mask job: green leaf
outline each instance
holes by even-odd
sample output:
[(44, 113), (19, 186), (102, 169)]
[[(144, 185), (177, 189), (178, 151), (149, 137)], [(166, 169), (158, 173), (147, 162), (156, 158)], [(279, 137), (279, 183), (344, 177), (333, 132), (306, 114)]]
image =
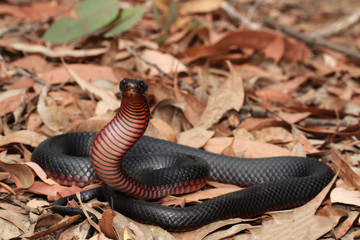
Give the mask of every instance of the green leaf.
[(177, 8), (175, 4), (176, 3), (171, 2), (169, 8), (168, 15), (165, 22), (164, 27), (164, 29), (167, 33), (168, 29), (169, 31), (170, 25), (177, 16)]
[(55, 43), (62, 43), (67, 42), (94, 32), (106, 26), (112, 22), (117, 18), (119, 11), (119, 7), (118, 0), (84, 0), (77, 5), (76, 9), (78, 16), (80, 20), (76, 20), (71, 18), (61, 18), (56, 22), (45, 32), (43, 36), (43, 40), (49, 41)]
[(117, 35), (118, 35), (127, 31), (137, 24), (141, 19), (147, 10), (143, 7), (139, 6), (135, 6), (126, 9), (122, 12), (119, 20), (120, 24), (119, 24), (114, 28), (105, 34), (105, 37), (111, 37)]

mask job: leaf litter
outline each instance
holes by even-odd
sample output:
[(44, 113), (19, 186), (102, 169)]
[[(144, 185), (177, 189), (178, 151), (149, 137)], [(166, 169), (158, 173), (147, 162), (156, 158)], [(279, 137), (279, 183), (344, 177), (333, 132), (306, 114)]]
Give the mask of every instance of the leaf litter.
[[(80, 206), (101, 217), (100, 230), (92, 239), (352, 239), (359, 237), (359, 153), (360, 72), (357, 54), (359, 29), (356, 24), (344, 24), (344, 30), (328, 30), (338, 22), (337, 15), (341, 9), (342, 23), (360, 7), (359, 3), (351, 1), (341, 4), (335, 1), (326, 2), (327, 9), (322, 7), (322, 2), (284, 1), (255, 3), (247, 1), (241, 3), (203, 0), (181, 1), (171, 4), (164, 0), (120, 3), (119, 22), (103, 24), (110, 19), (97, 20), (97, 11), (81, 16), (83, 22), (98, 21), (95, 26), (102, 26), (100, 30), (90, 33), (83, 29), (82, 37), (63, 36), (73, 41), (60, 45), (44, 41), (43, 34), (62, 17), (74, 17), (76, 4), (65, 1), (60, 3), (45, 0), (21, 5), (15, 2), (2, 3), (0, 9), (0, 45), (3, 50), (0, 57), (0, 146), (1, 150), (0, 173), (0, 206), (1, 238), (56, 239), (84, 238), (90, 225), (87, 220), (77, 223), (78, 216), (64, 217), (51, 213), (47, 206), (56, 199), (81, 191), (80, 187), (65, 187), (50, 179), (40, 167), (29, 161), (32, 150), (47, 138), (61, 133), (81, 131), (99, 131), (114, 115), (120, 103), (118, 84), (124, 76), (145, 79), (149, 86), (149, 99), (152, 115), (147, 135), (204, 149), (212, 152), (245, 157), (262, 157), (292, 155), (311, 155), (331, 165), (339, 176), (312, 201), (298, 208), (270, 213), (255, 219), (232, 219), (215, 222), (189, 233), (169, 233), (158, 227), (138, 223), (110, 210), (106, 204), (94, 200)], [(238, 187), (210, 182), (205, 190), (181, 196), (169, 196), (160, 200), (161, 204), (172, 206), (198, 202), (238, 189)], [(321, 43), (308, 44), (303, 36), (308, 34)], [(327, 29), (329, 34), (320, 38), (312, 33)], [(81, 8), (86, 9), (89, 1), (83, 0)], [(49, 30), (46, 38), (50, 40), (54, 37)], [(279, 25), (277, 29), (272, 28), (274, 21)]]

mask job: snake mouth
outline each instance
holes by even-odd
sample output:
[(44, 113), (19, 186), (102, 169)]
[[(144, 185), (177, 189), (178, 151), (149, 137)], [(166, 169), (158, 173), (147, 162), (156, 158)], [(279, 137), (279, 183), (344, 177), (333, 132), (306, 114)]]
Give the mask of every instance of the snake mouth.
[(135, 97), (138, 96), (145, 96), (147, 91), (147, 85), (144, 81), (135, 79), (124, 78), (120, 83), (120, 90), (123, 96)]

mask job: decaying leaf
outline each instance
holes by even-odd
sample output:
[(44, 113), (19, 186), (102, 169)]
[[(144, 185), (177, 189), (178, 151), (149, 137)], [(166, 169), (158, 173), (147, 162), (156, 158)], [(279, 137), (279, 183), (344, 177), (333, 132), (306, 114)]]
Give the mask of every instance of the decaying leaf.
[(202, 114), (198, 123), (194, 128), (184, 132), (180, 134), (179, 138), (178, 143), (198, 148), (203, 146), (212, 136), (214, 132), (207, 130), (210, 127), (215, 123), (229, 110), (234, 109), (238, 111), (241, 107), (243, 103), (244, 99), (244, 93), (243, 82), (241, 78), (233, 69), (230, 63), (228, 63), (230, 70), (229, 78), (227, 80), (218, 90), (216, 93), (212, 94), (209, 98), (206, 106)]
[(205, 150), (208, 151), (220, 154), (225, 148), (231, 144), (235, 152), (243, 152), (243, 157), (254, 158), (262, 157), (289, 156), (294, 155), (291, 151), (284, 148), (279, 147), (279, 146), (267, 143), (262, 143), (257, 141), (238, 139), (237, 137), (233, 142), (233, 138), (227, 137), (229, 138), (222, 137), (217, 138), (213, 138), (208, 141), (204, 147)]

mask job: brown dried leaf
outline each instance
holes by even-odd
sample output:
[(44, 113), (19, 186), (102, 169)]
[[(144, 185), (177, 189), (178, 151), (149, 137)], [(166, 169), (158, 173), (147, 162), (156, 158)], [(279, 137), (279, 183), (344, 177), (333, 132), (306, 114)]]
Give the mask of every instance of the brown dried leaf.
[(247, 79), (249, 79), (253, 77), (258, 77), (270, 79), (273, 79), (277, 81), (284, 81), (288, 79), (289, 77), (285, 75), (279, 73), (271, 72), (265, 70), (257, 66), (249, 64), (243, 64), (239, 65), (235, 65), (234, 68), (237, 71), (241, 71), (242, 76)]
[(92, 84), (86, 81), (81, 77), (66, 64), (63, 64), (66, 69), (71, 77), (73, 78), (84, 91), (87, 91), (97, 97), (103, 101), (103, 103), (102, 103), (106, 110), (101, 110), (100, 112), (98, 108), (95, 112), (99, 114), (101, 113), (105, 113), (107, 109), (113, 110), (117, 109), (120, 105), (120, 101), (118, 100), (117, 99), (113, 93), (114, 92), (107, 91), (103, 89), (99, 88)]
[(339, 154), (332, 148), (331, 150), (331, 154), (333, 162), (338, 170), (340, 171), (339, 173), (339, 177), (347, 184), (350, 186), (354, 187), (355, 189), (360, 190), (360, 177), (350, 166), (343, 158), (341, 158)]
[(220, 87), (218, 91), (212, 94), (209, 98), (206, 106), (202, 114), (198, 123), (194, 128), (184, 132), (180, 134), (178, 142), (181, 144), (191, 146), (196, 148), (201, 147), (211, 138), (214, 133), (213, 131), (208, 131), (207, 129), (219, 121), (220, 118), (229, 110), (234, 109), (239, 112), (244, 100), (244, 94), (243, 81), (239, 75), (233, 70), (232, 66), (228, 61), (228, 65), (230, 69), (230, 73), (228, 78), (226, 82)]
[(111, 238), (116, 239), (118, 239), (118, 237), (113, 227), (113, 221), (116, 214), (113, 210), (109, 209), (106, 209), (103, 213), (99, 223), (101, 230), (104, 233)]
[(305, 119), (311, 115), (311, 113), (309, 112), (303, 112), (291, 113), (285, 112), (282, 112), (278, 113), (278, 116), (285, 121), (290, 124), (293, 124), (302, 120)]
[(34, 181), (34, 182), (26, 191), (42, 195), (46, 195), (48, 201), (53, 201), (59, 199), (59, 198), (71, 195), (82, 190), (82, 189), (76, 186), (68, 187), (62, 186), (58, 184), (53, 184), (51, 185), (41, 181)]
[(360, 207), (360, 191), (358, 191), (348, 190), (343, 188), (337, 187), (338, 188), (334, 188), (331, 192), (330, 197), (332, 203), (340, 203), (348, 205), (352, 205)]
[(70, 124), (70, 120), (69, 116), (65, 113), (64, 109), (60, 107), (58, 107), (55, 101), (52, 97), (46, 95), (48, 90), (45, 86), (41, 91), (40, 95), (39, 96), (39, 100), (37, 106), (37, 111), (40, 115), (41, 119), (47, 127), (56, 133), (64, 129)]
[(326, 216), (315, 215), (316, 211), (319, 207), (328, 193), (337, 178), (335, 176), (332, 181), (318, 195), (318, 196), (306, 204), (291, 211), (282, 211), (270, 213), (270, 214), (274, 219), (264, 220), (262, 226), (254, 229), (248, 229), (251, 233), (248, 237), (260, 239), (300, 239), (317, 239), (333, 229), (335, 227), (342, 216), (335, 211), (331, 211), (330, 208), (326, 208)]
[(50, 203), (44, 200), (35, 199), (31, 199), (31, 200), (26, 203), (26, 204), (28, 207), (36, 209), (37, 208), (41, 207), (50, 206)]
[(159, 118), (152, 118), (150, 121), (147, 132), (151, 131), (152, 128), (154, 132), (155, 131), (157, 132), (156, 137), (162, 139), (167, 140), (172, 142), (176, 142), (177, 139), (176, 134), (170, 125), (168, 124), (163, 120)]
[(288, 143), (293, 141), (294, 139), (293, 135), (283, 127), (273, 126), (275, 127), (265, 127), (259, 130), (255, 130), (251, 131), (251, 132), (257, 141), (269, 143)]
[[(194, 239), (201, 240), (203, 239), (211, 233), (225, 226), (237, 224), (243, 222), (251, 221), (254, 219), (246, 219), (246, 220), (239, 218), (235, 218), (231, 219), (223, 220), (211, 223), (196, 230), (191, 231), (182, 233), (173, 233), (177, 240), (183, 240)], [(241, 226), (242, 230), (238, 229), (239, 232), (245, 229), (248, 229), (252, 227), (250, 224), (241, 224)], [(222, 234), (220, 238), (214, 238), (217, 239), (222, 239), (223, 235)], [(234, 235), (233, 233), (232, 236)]]
[(21, 186), (16, 186), (22, 188), (26, 188), (30, 187), (33, 184), (34, 180), (34, 176), (32, 171), (31, 170), (27, 165), (18, 163), (9, 163), (3, 160), (4, 159), (3, 156), (1, 160), (0, 158), (0, 167), (4, 169), (5, 171), (9, 172), (14, 175), (20, 180)]
[(23, 97), (24, 97), (26, 93), (26, 89), (24, 88), (20, 88), (22, 89), (18, 89), (8, 90), (0, 94), (0, 116), (2, 116), (10, 112), (14, 112), (19, 106)]
[(25, 164), (30, 167), (39, 178), (44, 182), (50, 185), (53, 185), (57, 183), (53, 180), (47, 177), (46, 173), (44, 171), (37, 163), (33, 162), (26, 162)]
[(6, 210), (1, 210), (0, 208), (0, 218), (2, 218), (10, 222), (16, 226), (18, 228), (25, 233), (27, 232), (29, 228), (29, 224), (27, 220), (27, 217), (21, 214)]
[(337, 230), (336, 234), (335, 235), (336, 239), (339, 239), (343, 237), (349, 230), (353, 225), (355, 220), (357, 219), (360, 214), (360, 212), (356, 211), (351, 211), (349, 214), (349, 215), (345, 221), (343, 222)]
[[(158, 51), (154, 50), (150, 50), (148, 49), (142, 52), (142, 56), (146, 59), (150, 60), (153, 64), (157, 65), (162, 71), (168, 74), (172, 74), (178, 72), (188, 72), (187, 68), (181, 61), (170, 54), (166, 53), (162, 53)], [(150, 69), (149, 75), (154, 76), (159, 75), (159, 71), (154, 67), (149, 65), (143, 61), (139, 61), (139, 66), (142, 71), (140, 72), (146, 72), (148, 68), (149, 69)]]
[[(283, 37), (277, 33), (269, 31), (251, 30), (246, 29), (244, 30), (240, 30), (236, 32), (230, 32), (223, 38), (216, 43), (208, 46), (201, 45), (197, 45), (187, 50), (184, 54), (185, 58), (184, 61), (189, 62), (195, 61), (200, 58), (210, 57), (225, 54), (231, 51), (234, 47), (241, 48), (249, 48), (254, 49), (260, 52), (264, 52), (274, 42), (275, 38), (283, 38), (285, 46), (280, 48), (285, 48), (284, 54), (284, 58), (290, 61), (299, 61), (308, 62), (310, 55), (310, 51), (308, 47), (304, 44), (294, 39), (288, 38)], [(271, 52), (267, 50), (268, 57), (279, 59), (278, 53), (273, 51)], [(271, 57), (271, 53), (276, 54)]]
[(12, 223), (11, 222), (0, 217), (0, 224), (1, 226), (0, 231), (0, 235), (2, 238), (3, 239), (18, 239), (23, 233), (21, 230)]
[(79, 215), (74, 215), (76, 216), (67, 217), (69, 216), (64, 217), (61, 222), (59, 222), (51, 226), (49, 229), (37, 232), (31, 236), (27, 236), (28, 239), (34, 239), (34, 240), (47, 235), (51, 233), (55, 232), (60, 229), (65, 228), (70, 226), (79, 220), (82, 217)]
[[(235, 138), (233, 144), (233, 148), (235, 152), (243, 152), (243, 157), (254, 158), (268, 157), (283, 156), (290, 156), (294, 155), (290, 150), (283, 148), (277, 146), (272, 144), (259, 142), (257, 141), (246, 140)], [(213, 138), (208, 141), (204, 147), (206, 151), (212, 152), (220, 154), (224, 149), (232, 143), (233, 138), (229, 137), (216, 137), (218, 138)]]
[(76, 50), (70, 49), (72, 50), (64, 49), (54, 50), (50, 48), (42, 46), (43, 45), (38, 45), (23, 43), (14, 43), (9, 45), (16, 50), (29, 53), (40, 53), (46, 56), (51, 58), (72, 57), (86, 57), (97, 56), (106, 53), (108, 50), (108, 48), (88, 49), (80, 49)]
[(163, 205), (168, 206), (178, 205), (182, 205), (186, 203), (200, 203), (202, 199), (203, 200), (209, 199), (223, 195), (229, 193), (241, 190), (242, 188), (239, 187), (235, 185), (226, 184), (222, 184), (224, 185), (220, 187), (203, 190), (198, 191), (191, 193), (179, 196), (180, 197), (173, 196), (170, 198), (161, 199), (159, 202)]
[[(98, 66), (90, 64), (68, 64), (67, 66), (73, 71), (77, 73), (81, 78), (86, 80), (93, 81), (97, 79), (106, 79), (114, 83), (118, 83), (120, 81), (116, 77), (111, 67), (103, 66)], [(59, 67), (52, 70), (46, 71), (41, 73), (40, 76), (43, 80), (48, 81), (52, 84), (60, 84), (65, 82), (71, 77), (65, 67)]]
[(214, 11), (218, 9), (219, 9), (221, 4), (224, 0), (194, 0), (192, 1), (186, 2), (181, 6), (180, 11), (182, 15), (187, 15), (197, 13), (206, 13)]
[[(49, 63), (42, 57), (38, 55), (29, 55), (18, 59), (14, 61), (9, 64), (11, 66), (25, 69), (28, 71), (35, 71), (36, 73), (46, 71), (53, 69), (53, 66)], [(33, 82), (33, 80), (29, 78), (23, 78), (28, 82)], [(15, 83), (14, 81), (14, 86), (18, 82), (17, 80)]]

